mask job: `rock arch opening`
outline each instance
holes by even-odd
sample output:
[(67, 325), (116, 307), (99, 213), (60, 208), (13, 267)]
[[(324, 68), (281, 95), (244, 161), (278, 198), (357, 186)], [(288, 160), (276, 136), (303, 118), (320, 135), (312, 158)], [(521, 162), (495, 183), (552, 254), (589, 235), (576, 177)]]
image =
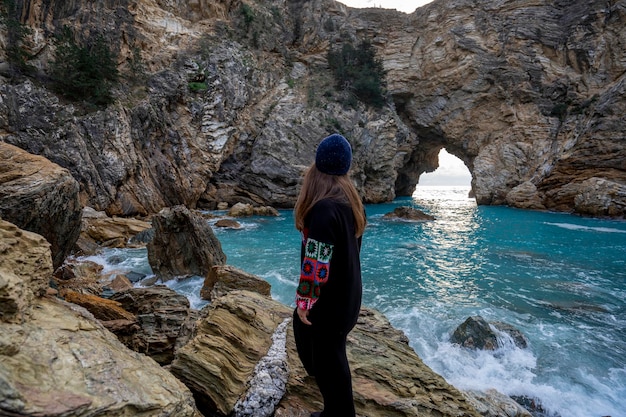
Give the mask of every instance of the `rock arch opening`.
[(470, 187), (472, 178), (469, 170), (465, 164), (461, 159), (450, 153), (448, 153), (445, 147), (440, 149), (438, 156), (438, 167), (435, 171), (422, 174), (419, 178), (417, 186), (424, 185), (439, 186), (439, 185), (462, 186)]
[(452, 147), (440, 142), (421, 141), (418, 148), (414, 150), (408, 162), (398, 172), (395, 187), (397, 196), (410, 196), (415, 192), (417, 185), (459, 185), (472, 187), (472, 182), (471, 159), (462, 153), (455, 151)]

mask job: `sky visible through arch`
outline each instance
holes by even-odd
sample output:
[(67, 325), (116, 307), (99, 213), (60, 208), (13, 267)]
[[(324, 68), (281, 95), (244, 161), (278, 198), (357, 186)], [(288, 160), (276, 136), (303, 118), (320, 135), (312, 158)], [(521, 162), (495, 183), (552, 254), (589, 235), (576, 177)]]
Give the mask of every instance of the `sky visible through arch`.
[(453, 155), (448, 153), (443, 147), (439, 154), (439, 167), (432, 173), (425, 173), (420, 176), (418, 186), (426, 185), (431, 186), (447, 185), (462, 186), (471, 186), (471, 175), (468, 168), (465, 165), (460, 159)]
[(340, 2), (350, 7), (359, 8), (378, 7), (398, 10), (407, 13), (412, 13), (417, 8), (431, 2), (431, 0), (337, 0)]

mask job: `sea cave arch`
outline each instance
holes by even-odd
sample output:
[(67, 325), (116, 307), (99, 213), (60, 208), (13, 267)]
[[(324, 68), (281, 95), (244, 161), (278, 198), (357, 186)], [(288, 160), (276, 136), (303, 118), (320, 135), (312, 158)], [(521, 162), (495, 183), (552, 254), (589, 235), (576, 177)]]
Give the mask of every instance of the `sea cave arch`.
[(411, 196), (415, 191), (416, 187), (419, 183), (420, 177), (424, 174), (435, 172), (440, 166), (440, 154), (442, 150), (462, 161), (471, 177), (471, 184), (472, 190), (474, 179), (472, 159), (467, 153), (450, 143), (443, 140), (439, 139), (435, 141), (431, 140), (421, 140), (412, 153), (406, 164), (399, 169), (395, 185), (396, 196)]

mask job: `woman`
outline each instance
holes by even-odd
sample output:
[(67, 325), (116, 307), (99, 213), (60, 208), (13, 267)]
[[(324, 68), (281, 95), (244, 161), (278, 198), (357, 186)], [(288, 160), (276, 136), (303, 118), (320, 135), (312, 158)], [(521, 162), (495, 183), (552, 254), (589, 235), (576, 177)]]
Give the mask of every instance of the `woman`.
[(362, 290), (360, 260), (361, 237), (365, 228), (366, 220), (361, 199), (348, 175), (352, 157), (352, 150), (347, 140), (339, 134), (333, 134), (322, 141), (318, 146), (315, 162), (305, 174), (303, 184), (295, 206), (295, 226), (302, 234), (300, 282), (297, 289), (293, 325), (298, 354), (307, 372), (315, 378), (324, 401), (324, 411), (312, 413), (312, 417), (355, 417), (350, 370), (346, 354), (346, 337), (356, 324), (361, 304)]

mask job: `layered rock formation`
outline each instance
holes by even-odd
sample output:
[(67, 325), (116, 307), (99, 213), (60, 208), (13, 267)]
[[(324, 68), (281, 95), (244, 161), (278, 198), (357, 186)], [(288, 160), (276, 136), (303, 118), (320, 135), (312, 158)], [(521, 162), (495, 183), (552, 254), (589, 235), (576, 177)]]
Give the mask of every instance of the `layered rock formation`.
[[(208, 309), (205, 317), (197, 322), (195, 338), (177, 352), (171, 370), (193, 390), (199, 409), (209, 415), (217, 411), (220, 415), (229, 415), (235, 409), (239, 410), (235, 415), (272, 415), (268, 414), (246, 414), (237, 405), (239, 400), (246, 397), (258, 363), (264, 358), (273, 343), (272, 337), (278, 328), (291, 318), (293, 310), (265, 296), (247, 291), (234, 291), (215, 300)], [(352, 367), (357, 415), (370, 417), (447, 416), (480, 416), (464, 396), (426, 366), (409, 346), (403, 333), (392, 328), (386, 318), (376, 311), (364, 310), (355, 329), (348, 338), (348, 356)], [(314, 379), (308, 376), (298, 358), (290, 323), (285, 334), (286, 357), (274, 357), (275, 369), (285, 369), (286, 372), (265, 372), (265, 389), (279, 385), (282, 379), (285, 391), (274, 413), (275, 417), (300, 417), (322, 408), (321, 398)], [(268, 394), (260, 394), (260, 400), (268, 400)]]
[(89, 313), (81, 307), (56, 299), (41, 297), (40, 293), (47, 287), (52, 274), (52, 262), (48, 243), (41, 236), (22, 230), (7, 222), (0, 220), (0, 307), (0, 414), (13, 416), (110, 415), (129, 415), (142, 416), (169, 415), (199, 417), (191, 392), (178, 380), (147, 356), (131, 351), (124, 346)]
[[(112, 214), (149, 214), (172, 205), (215, 207), (219, 201), (292, 206), (303, 169), (312, 162), (316, 144), (326, 135), (340, 130), (350, 141), (354, 150), (353, 177), (366, 202), (381, 202), (412, 193), (420, 175), (438, 167), (437, 152), (443, 147), (463, 160), (472, 174), (474, 193), (479, 204), (507, 204), (523, 208), (564, 210), (594, 215), (623, 216), (626, 175), (624, 143), (624, 47), (625, 2), (559, 2), (542, 1), (437, 0), (409, 15), (385, 9), (353, 10), (331, 0), (280, 3), (224, 1), (212, 2), (120, 2), (114, 8), (106, 2), (73, 2), (71, 8), (45, 0), (16, 1), (22, 22), (33, 30), (24, 43), (31, 56), (29, 63), (44, 74), (54, 53), (50, 35), (71, 21), (79, 37), (101, 32), (118, 57), (124, 81), (116, 91), (116, 104), (93, 112), (61, 101), (41, 84), (18, 79), (0, 84), (0, 139), (47, 158), (68, 169), (81, 185), (81, 203)], [(340, 106), (325, 57), (330, 46), (371, 39), (387, 71), (389, 105), (379, 109)], [(139, 78), (130, 67), (138, 50), (144, 72)]]

